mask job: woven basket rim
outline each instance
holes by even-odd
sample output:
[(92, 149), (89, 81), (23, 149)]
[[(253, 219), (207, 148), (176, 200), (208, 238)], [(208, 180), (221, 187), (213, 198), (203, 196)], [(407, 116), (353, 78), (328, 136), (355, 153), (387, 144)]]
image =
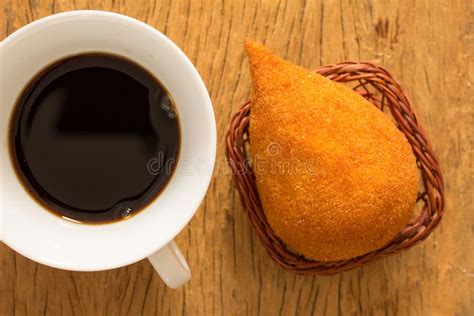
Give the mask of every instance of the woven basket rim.
[(285, 269), (301, 274), (314, 274), (327, 275), (345, 271), (369, 264), (387, 256), (403, 251), (425, 240), (440, 222), (445, 210), (444, 182), (438, 161), (427, 136), (417, 119), (413, 106), (397, 81), (386, 69), (373, 63), (363, 61), (359, 62), (348, 61), (340, 63), (325, 65), (314, 71), (336, 82), (351, 83), (353, 89), (381, 110), (388, 110), (399, 130), (404, 134), (411, 146), (416, 158), (422, 181), (422, 188), (418, 194), (417, 203), (421, 203), (421, 208), (416, 218), (405, 227), (393, 240), (383, 247), (361, 256), (346, 260), (330, 261), (319, 261), (306, 258), (287, 249), (284, 243), (275, 234), (266, 220), (256, 186), (254, 173), (249, 163), (248, 147), (250, 137), (248, 133), (250, 119), (251, 101), (245, 103), (232, 117), (226, 137), (225, 145), (227, 160), (232, 171), (234, 181), (244, 210), (247, 214), (253, 228), (272, 259)]

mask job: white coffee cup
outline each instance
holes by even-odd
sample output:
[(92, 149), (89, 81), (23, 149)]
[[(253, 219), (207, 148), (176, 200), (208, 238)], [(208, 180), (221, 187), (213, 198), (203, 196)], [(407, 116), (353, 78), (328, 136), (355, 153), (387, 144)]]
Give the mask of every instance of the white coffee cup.
[[(172, 288), (179, 287), (191, 278), (188, 265), (173, 240), (191, 219), (205, 195), (210, 181), (215, 160), (216, 146), (216, 129), (213, 108), (206, 88), (196, 69), (185, 55), (171, 40), (155, 29), (146, 24), (126, 16), (103, 11), (73, 11), (50, 16), (36, 21), (16, 31), (0, 43), (0, 238), (6, 244), (19, 253), (35, 261), (56, 268), (79, 271), (96, 271), (121, 267), (148, 258), (165, 283)], [(109, 52), (129, 58), (146, 68), (160, 80), (174, 98), (179, 115), (181, 132), (180, 155), (173, 176), (163, 192), (145, 209), (128, 219), (104, 225), (87, 225), (67, 221), (47, 211), (31, 198), (15, 174), (8, 148), (9, 121), (17, 99), (29, 81), (46, 66), (67, 56), (86, 52)]]

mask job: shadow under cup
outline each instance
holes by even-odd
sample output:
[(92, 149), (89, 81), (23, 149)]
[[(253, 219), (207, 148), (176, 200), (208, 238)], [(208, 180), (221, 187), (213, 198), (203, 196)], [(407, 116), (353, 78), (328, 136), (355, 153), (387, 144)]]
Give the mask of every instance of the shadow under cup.
[(1, 43), (0, 76), (0, 136), (5, 149), (7, 144), (9, 121), (18, 97), (30, 80), (48, 65), (68, 56), (92, 52), (108, 53), (122, 56), (139, 64), (160, 80), (174, 98), (179, 115), (181, 140), (179, 158), (169, 183), (154, 201), (143, 210), (129, 219), (105, 225), (82, 225), (64, 220), (48, 212), (30, 197), (16, 176), (7, 150), (0, 152), (0, 237), (7, 245), (28, 258), (50, 266), (69, 270), (88, 271), (104, 270), (123, 266), (146, 258), (172, 241), (194, 215), (208, 188), (215, 160), (216, 144), (216, 130), (213, 109), (207, 90), (197, 71), (184, 53), (165, 36), (146, 24), (118, 14), (96, 11), (74, 11), (51, 16), (34, 22), (13, 33)]

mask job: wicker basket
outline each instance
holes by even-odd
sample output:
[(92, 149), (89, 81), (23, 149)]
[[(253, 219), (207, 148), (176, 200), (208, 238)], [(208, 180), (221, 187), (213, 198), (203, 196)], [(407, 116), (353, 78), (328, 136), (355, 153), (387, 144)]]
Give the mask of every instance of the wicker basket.
[(336, 64), (324, 66), (316, 70), (316, 72), (336, 82), (349, 83), (356, 92), (360, 94), (381, 110), (392, 116), (396, 125), (405, 135), (411, 146), (416, 157), (422, 180), (422, 187), (418, 195), (417, 202), (418, 215), (388, 244), (382, 248), (359, 257), (346, 260), (325, 262), (309, 259), (288, 250), (283, 242), (276, 236), (266, 220), (256, 186), (254, 174), (248, 162), (249, 135), (248, 133), (251, 102), (244, 104), (238, 112), (232, 117), (226, 140), (226, 153), (243, 207), (249, 218), (252, 225), (271, 258), (284, 268), (297, 273), (310, 275), (314, 274), (325, 275), (333, 274), (359, 267), (412, 247), (427, 238), (440, 221), (443, 215), (445, 206), (444, 187), (443, 179), (438, 162), (434, 154), (427, 136), (419, 124), (410, 102), (397, 82), (388, 71), (381, 67), (367, 62), (344, 62)]

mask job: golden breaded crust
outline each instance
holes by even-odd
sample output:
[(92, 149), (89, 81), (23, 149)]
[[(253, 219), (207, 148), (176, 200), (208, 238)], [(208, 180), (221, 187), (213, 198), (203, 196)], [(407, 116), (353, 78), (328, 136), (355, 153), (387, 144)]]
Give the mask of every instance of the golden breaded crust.
[(248, 40), (246, 44), (253, 81), (252, 107), (250, 119), (250, 131), (251, 149), (258, 189), (269, 224), (289, 248), (310, 258), (326, 261), (352, 258), (377, 249), (387, 244), (408, 222), (414, 210), (418, 188), (418, 172), (414, 155), (404, 135), (399, 131), (388, 117), (351, 89), (317, 74), (276, 57), (267, 48)]

